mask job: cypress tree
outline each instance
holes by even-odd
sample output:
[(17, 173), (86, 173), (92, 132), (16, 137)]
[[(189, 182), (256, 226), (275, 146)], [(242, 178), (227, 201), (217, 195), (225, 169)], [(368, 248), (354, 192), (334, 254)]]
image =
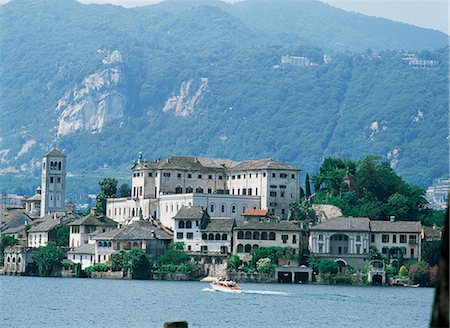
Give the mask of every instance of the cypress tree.
[(306, 197), (309, 199), (311, 197), (311, 193), (310, 180), (308, 172), (306, 175), (305, 182), (305, 189)]

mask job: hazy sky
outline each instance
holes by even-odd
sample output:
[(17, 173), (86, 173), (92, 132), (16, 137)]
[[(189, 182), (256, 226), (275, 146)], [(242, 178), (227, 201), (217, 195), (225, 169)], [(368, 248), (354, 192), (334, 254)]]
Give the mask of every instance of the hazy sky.
[[(448, 22), (449, 18), (449, 9), (448, 0), (321, 0), (329, 4), (346, 10), (358, 12), (368, 15), (382, 17), (411, 24), (422, 27), (436, 29), (449, 34)], [(143, 5), (159, 2), (158, 0), (77, 0), (84, 3), (110, 3), (117, 4), (128, 7)], [(9, 0), (0, 0), (0, 3), (5, 3)], [(233, 0), (228, 0), (228, 2), (237, 2)]]

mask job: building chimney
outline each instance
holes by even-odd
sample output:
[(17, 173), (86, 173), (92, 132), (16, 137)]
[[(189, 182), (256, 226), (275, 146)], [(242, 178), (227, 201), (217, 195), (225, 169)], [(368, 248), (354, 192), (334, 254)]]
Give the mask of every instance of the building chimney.
[(395, 222), (395, 217), (396, 216), (392, 215), (390, 217), (390, 222)]

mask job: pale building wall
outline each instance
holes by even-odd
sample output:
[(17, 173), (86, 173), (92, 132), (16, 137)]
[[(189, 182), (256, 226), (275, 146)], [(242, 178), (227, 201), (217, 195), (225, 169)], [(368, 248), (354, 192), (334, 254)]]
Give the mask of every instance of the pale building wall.
[[(250, 244), (253, 251), (255, 244), (259, 247), (290, 247), (295, 249), (296, 254), (299, 254), (300, 248), (300, 232), (296, 231), (286, 231), (264, 230), (260, 229), (250, 230), (242, 230), (244, 234), (244, 238), (242, 239), (238, 238), (239, 228), (240, 227), (236, 227), (233, 231), (233, 254), (238, 255), (240, 259), (245, 260), (251, 259), (250, 252), (245, 252), (245, 246)], [(253, 232), (267, 232), (268, 235), (271, 231), (275, 233), (275, 240), (248, 239), (245, 239), (245, 232), (250, 231), (253, 236)], [(282, 235), (287, 235), (288, 237), (285, 244), (283, 241)], [(242, 245), (244, 249), (243, 252), (239, 250), (240, 246), (238, 245)], [(293, 241), (295, 237), (295, 243)]]
[[(382, 252), (384, 247), (388, 248), (397, 247), (403, 248), (403, 247), (407, 250), (403, 255), (404, 258), (413, 258), (419, 260), (421, 259), (421, 233), (403, 233), (381, 232), (372, 232), (371, 241), (374, 240), (374, 242), (371, 242), (371, 246), (375, 246), (382, 255), (386, 255), (387, 254)], [(387, 235), (389, 239), (389, 242), (383, 242), (383, 235)], [(405, 242), (400, 242), (404, 240), (402, 240), (401, 235), (405, 236)], [(411, 236), (415, 236), (415, 239), (409, 237)]]
[(159, 218), (162, 224), (168, 227), (173, 228), (174, 223), (172, 218), (176, 215), (181, 206), (200, 206), (207, 209), (208, 214), (211, 218), (218, 217), (232, 217), (236, 219), (238, 223), (242, 222), (242, 216), (244, 209), (260, 209), (260, 198), (256, 196), (244, 196), (216, 194), (176, 194), (174, 195), (162, 195), (159, 199)]
[[(350, 232), (326, 231), (319, 231), (311, 230), (309, 238), (309, 248), (311, 253), (323, 254), (348, 255), (356, 255), (369, 254), (370, 243), (369, 242), (369, 232), (360, 231)], [(339, 236), (347, 236), (348, 240), (331, 240), (332, 237)], [(342, 251), (340, 254), (338, 247), (342, 247)]]
[(40, 216), (42, 217), (46, 214), (53, 212), (65, 212), (65, 189), (66, 167), (66, 158), (58, 156), (44, 156), (42, 164), (42, 182), (41, 201)]
[(95, 255), (87, 254), (69, 254), (67, 259), (75, 263), (81, 263), (81, 267), (83, 270), (89, 266), (90, 266), (94, 265), (94, 261)]
[(48, 233), (44, 232), (31, 232), (33, 233), (29, 233), (28, 242), (28, 247), (37, 247), (46, 246), (48, 243)]

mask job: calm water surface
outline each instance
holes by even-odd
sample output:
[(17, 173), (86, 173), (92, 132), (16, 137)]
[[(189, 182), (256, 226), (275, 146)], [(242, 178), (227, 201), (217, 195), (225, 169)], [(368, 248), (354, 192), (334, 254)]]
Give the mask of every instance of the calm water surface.
[(74, 279), (0, 276), (0, 327), (163, 327), (163, 322), (171, 320), (188, 320), (190, 328), (199, 327), (243, 327), (247, 328), (282, 327), (428, 327), (434, 294), (434, 289), (426, 288), (329, 286), (313, 285), (261, 284), (241, 283), (241, 287), (249, 292), (242, 294), (234, 294), (215, 292), (208, 288), (209, 284), (198, 282), (144, 281), (89, 279)]

